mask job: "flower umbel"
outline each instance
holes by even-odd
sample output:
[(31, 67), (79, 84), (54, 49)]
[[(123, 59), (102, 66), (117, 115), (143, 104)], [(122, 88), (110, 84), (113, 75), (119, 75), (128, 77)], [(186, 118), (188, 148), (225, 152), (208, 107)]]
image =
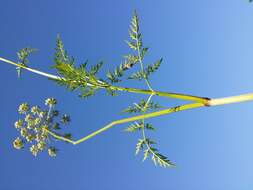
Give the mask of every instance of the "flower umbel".
[[(57, 100), (54, 98), (46, 98), (45, 103), (48, 107), (44, 110), (38, 106), (33, 106), (31, 107), (26, 103), (21, 104), (18, 109), (18, 112), (23, 115), (24, 118), (16, 121), (14, 125), (21, 135), (15, 139), (13, 143), (14, 148), (18, 149), (22, 149), (26, 143), (30, 145), (29, 149), (33, 156), (37, 156), (41, 151), (47, 150), (50, 157), (56, 157), (58, 149), (50, 145), (54, 142), (55, 138), (48, 133), (48, 131), (55, 132), (61, 129), (60, 123), (65, 124), (70, 123), (70, 116), (64, 114), (60, 117), (59, 111), (54, 109), (55, 105), (57, 104)], [(57, 134), (61, 135), (58, 131)], [(63, 132), (62, 136), (64, 136)]]

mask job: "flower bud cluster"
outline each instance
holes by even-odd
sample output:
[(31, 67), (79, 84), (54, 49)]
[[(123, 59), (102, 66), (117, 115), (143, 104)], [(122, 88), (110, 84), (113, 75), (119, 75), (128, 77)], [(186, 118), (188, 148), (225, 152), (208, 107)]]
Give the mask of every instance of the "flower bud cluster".
[(58, 101), (54, 98), (49, 98), (45, 100), (45, 105), (48, 107), (44, 110), (38, 106), (31, 106), (27, 103), (23, 103), (19, 106), (18, 111), (21, 116), (23, 116), (23, 119), (18, 119), (14, 124), (15, 128), (20, 132), (20, 136), (16, 138), (13, 142), (13, 147), (16, 149), (23, 149), (26, 143), (30, 146), (29, 149), (33, 156), (37, 156), (41, 151), (47, 150), (49, 156), (54, 157), (56, 156), (58, 150), (50, 144), (56, 139), (47, 132), (50, 131), (54, 133), (62, 128), (59, 126), (62, 124), (66, 125), (70, 122), (70, 118), (67, 114), (63, 114), (59, 119), (59, 115), (60, 117), (59, 111), (54, 109)]

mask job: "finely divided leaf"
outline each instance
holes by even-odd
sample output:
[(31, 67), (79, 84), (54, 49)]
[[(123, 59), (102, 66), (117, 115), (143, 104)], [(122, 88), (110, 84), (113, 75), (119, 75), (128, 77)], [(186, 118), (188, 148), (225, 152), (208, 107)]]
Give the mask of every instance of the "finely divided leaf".
[(151, 74), (158, 70), (161, 64), (163, 59), (162, 58), (157, 61), (152, 65), (147, 65), (149, 66), (145, 69), (144, 73), (145, 71), (145, 77), (148, 78), (150, 74)]
[(139, 139), (137, 144), (136, 145), (136, 150), (135, 154), (137, 155), (143, 148), (145, 144), (145, 140), (143, 139)]
[(132, 106), (130, 106), (124, 110), (123, 111), (123, 112), (130, 113), (137, 113), (141, 112), (145, 109), (146, 111), (154, 109), (159, 109), (163, 106), (160, 106), (159, 104), (152, 101), (148, 101), (150, 102), (148, 104), (147, 101), (142, 99), (139, 103), (134, 103), (134, 105)]
[[(37, 49), (28, 47), (21, 49), (18, 53), (17, 51), (18, 59), (18, 63), (23, 66), (27, 66), (27, 65), (29, 62), (28, 58), (29, 56), (30, 55), (35, 52), (37, 51)], [(17, 70), (18, 78), (20, 78), (21, 74), (22, 67), (21, 69), (21, 67), (17, 67), (16, 70)]]

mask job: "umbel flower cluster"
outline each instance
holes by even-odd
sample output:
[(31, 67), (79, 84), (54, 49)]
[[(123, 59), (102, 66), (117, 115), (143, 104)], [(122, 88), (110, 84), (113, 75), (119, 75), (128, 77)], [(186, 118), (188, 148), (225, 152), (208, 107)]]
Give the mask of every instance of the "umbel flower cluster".
[[(58, 149), (51, 145), (56, 139), (49, 134), (50, 131), (55, 133), (61, 129), (61, 124), (65, 125), (70, 122), (70, 118), (68, 115), (64, 114), (60, 116), (59, 111), (55, 109), (57, 102), (56, 98), (49, 98), (45, 100), (46, 109), (43, 109), (38, 106), (31, 106), (27, 103), (23, 103), (19, 106), (18, 111), (23, 118), (16, 121), (14, 125), (17, 130), (19, 131), (20, 135), (13, 142), (14, 148), (18, 149), (23, 149), (26, 143), (27, 144), (32, 155), (37, 156), (41, 151), (47, 150), (49, 156), (56, 157)], [(71, 134), (62, 134), (66, 138), (71, 138)]]

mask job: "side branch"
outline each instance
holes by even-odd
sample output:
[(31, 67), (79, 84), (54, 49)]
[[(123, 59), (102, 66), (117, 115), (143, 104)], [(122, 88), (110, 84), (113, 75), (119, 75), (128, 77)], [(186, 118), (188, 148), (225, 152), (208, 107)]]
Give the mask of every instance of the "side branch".
[(250, 94), (245, 94), (241, 95), (222, 98), (213, 99), (209, 100), (207, 104), (199, 103), (195, 103), (187, 104), (159, 111), (149, 113), (135, 116), (133, 117), (117, 120), (116, 120), (112, 122), (100, 129), (78, 140), (74, 141), (64, 137), (58, 135), (49, 130), (45, 129), (48, 133), (57, 139), (65, 141), (73, 144), (74, 145), (81, 143), (105, 131), (113, 127), (113, 126), (121, 124), (140, 120), (169, 114), (185, 110), (197, 108), (202, 107), (215, 106), (227, 104), (238, 103), (248, 101), (253, 101), (253, 93), (248, 93)]
[(47, 129), (43, 129), (46, 131), (51, 135), (57, 139), (65, 141), (71, 143), (75, 145), (83, 142), (105, 131), (113, 127), (113, 126), (121, 124), (139, 120), (144, 119), (155, 117), (172, 113), (189, 109), (191, 109), (205, 106), (204, 104), (200, 103), (193, 103), (191, 104), (187, 104), (180, 106), (175, 107), (159, 111), (153, 112), (146, 114), (136, 116), (128, 118), (117, 120), (116, 120), (112, 122), (100, 129), (80, 139), (76, 141), (73, 141), (69, 139), (62, 136), (58, 135)]
[[(115, 86), (110, 86), (113, 90), (130, 92), (131, 93), (137, 93), (144, 94), (155, 95), (159, 96), (172, 98), (184, 100), (193, 101), (205, 104), (211, 99), (208, 98), (195, 96), (177, 93), (171, 93), (158, 91), (139, 89), (135, 88), (131, 88)], [(11, 64), (15, 66), (29, 71), (40, 75), (46, 77), (50, 79), (59, 80), (65, 79), (59, 76), (47, 73), (34, 69), (28, 67), (17, 63), (6, 59), (1, 57), (0, 56), (0, 61), (2, 61), (6, 63)], [(93, 86), (93, 85), (88, 83), (87, 85), (89, 86)]]

